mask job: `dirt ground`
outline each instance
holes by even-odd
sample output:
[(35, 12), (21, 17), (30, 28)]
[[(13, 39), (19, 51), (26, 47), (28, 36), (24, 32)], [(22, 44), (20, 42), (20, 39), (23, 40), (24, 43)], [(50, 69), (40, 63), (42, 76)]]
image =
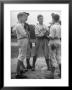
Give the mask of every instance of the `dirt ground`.
[[(39, 51), (40, 57), (37, 58), (36, 64), (36, 68), (35, 69), (37, 70), (33, 71), (29, 70), (29, 71), (23, 74), (23, 75), (27, 77), (26, 79), (52, 79), (53, 75), (52, 75), (51, 71), (47, 71), (47, 66), (45, 60), (45, 58), (41, 56), (43, 55), (41, 48)], [(14, 79), (15, 79), (16, 72), (17, 62), (18, 50), (17, 43), (16, 42), (12, 42), (11, 45), (11, 78)], [(54, 76), (54, 78), (59, 79), (58, 72), (58, 70), (57, 70)], [(32, 65), (32, 61), (33, 59), (31, 56), (30, 61), (31, 66)], [(24, 62), (25, 68), (26, 66), (26, 60), (25, 58)], [(32, 53), (33, 53), (33, 52), (32, 51)], [(24, 79), (24, 78), (23, 77), (23, 79)]]

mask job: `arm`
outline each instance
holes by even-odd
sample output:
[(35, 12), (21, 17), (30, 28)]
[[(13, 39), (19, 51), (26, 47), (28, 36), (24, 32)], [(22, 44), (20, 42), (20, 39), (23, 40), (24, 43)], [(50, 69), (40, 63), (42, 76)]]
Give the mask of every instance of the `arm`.
[(46, 27), (45, 31), (44, 36), (48, 37), (50, 33), (50, 31), (48, 27)]
[(16, 29), (18, 35), (20, 35), (22, 37), (28, 37), (27, 33), (26, 32), (22, 27), (18, 25), (17, 27), (17, 31)]
[(56, 33), (56, 30), (54, 26), (53, 25), (50, 29), (50, 33), (49, 37), (54, 38)]

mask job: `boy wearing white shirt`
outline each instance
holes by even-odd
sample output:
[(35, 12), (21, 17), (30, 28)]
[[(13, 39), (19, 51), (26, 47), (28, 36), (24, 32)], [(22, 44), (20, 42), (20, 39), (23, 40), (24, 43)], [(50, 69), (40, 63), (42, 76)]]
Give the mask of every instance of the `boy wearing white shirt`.
[(25, 71), (25, 67), (23, 63), (23, 62), (26, 57), (27, 50), (28, 40), (28, 34), (24, 27), (24, 24), (27, 20), (29, 14), (25, 12), (22, 12), (17, 15), (18, 21), (17, 25), (15, 26), (13, 30), (16, 30), (17, 38), (19, 48), (19, 52), (17, 66), (17, 73), (16, 77), (20, 77), (21, 75), (21, 71)]
[(35, 56), (33, 58), (33, 70), (35, 70), (35, 64), (38, 54), (37, 56), (40, 45), (42, 46), (44, 56), (46, 61), (47, 67), (49, 70), (49, 54), (48, 41), (45, 36), (45, 33), (49, 32), (48, 29), (48, 27), (43, 24), (43, 16), (42, 15), (38, 15), (38, 17), (37, 18), (39, 23), (37, 24), (35, 28), (36, 40), (36, 45)]
[(49, 34), (50, 40), (49, 44), (50, 48), (51, 58), (52, 63), (53, 71), (54, 73), (55, 69), (59, 67), (60, 71), (60, 75), (61, 73), (61, 57), (60, 59), (61, 55), (61, 25), (59, 23), (59, 18), (60, 18), (58, 14), (56, 14), (52, 15), (52, 17), (53, 24), (50, 28), (50, 36)]

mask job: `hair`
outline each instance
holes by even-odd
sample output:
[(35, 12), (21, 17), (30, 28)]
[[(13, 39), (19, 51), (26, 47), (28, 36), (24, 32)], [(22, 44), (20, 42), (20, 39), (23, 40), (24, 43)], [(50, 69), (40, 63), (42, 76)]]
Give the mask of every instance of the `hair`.
[(53, 17), (55, 14), (56, 13), (52, 13), (51, 16)]
[(24, 15), (25, 14), (27, 14), (29, 17), (29, 13), (23, 12), (19, 12), (21, 13), (18, 13), (17, 17), (18, 19)]
[(56, 21), (54, 22), (58, 22), (60, 18), (61, 17), (57, 14), (55, 14), (51, 17)]
[(29, 15), (29, 13), (25, 12), (23, 12), (23, 14), (27, 14), (28, 17)]
[(23, 13), (18, 13), (17, 17), (18, 19), (23, 16)]
[(38, 19), (41, 17), (43, 17), (43, 15), (38, 15), (37, 18)]
[(59, 21), (60, 26), (61, 25), (61, 21)]

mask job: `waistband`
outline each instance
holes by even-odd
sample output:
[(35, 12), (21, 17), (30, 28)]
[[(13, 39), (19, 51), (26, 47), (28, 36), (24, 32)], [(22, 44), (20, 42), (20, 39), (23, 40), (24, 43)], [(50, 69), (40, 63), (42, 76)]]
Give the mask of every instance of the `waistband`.
[(20, 37), (22, 38), (18, 38), (18, 40), (25, 39), (29, 37)]
[(46, 38), (47, 40), (47, 37), (45, 36), (41, 36), (43, 37), (35, 37), (38, 39), (45, 39)]
[(54, 37), (56, 38), (49, 38), (49, 40), (61, 40), (61, 38), (60, 38)]

